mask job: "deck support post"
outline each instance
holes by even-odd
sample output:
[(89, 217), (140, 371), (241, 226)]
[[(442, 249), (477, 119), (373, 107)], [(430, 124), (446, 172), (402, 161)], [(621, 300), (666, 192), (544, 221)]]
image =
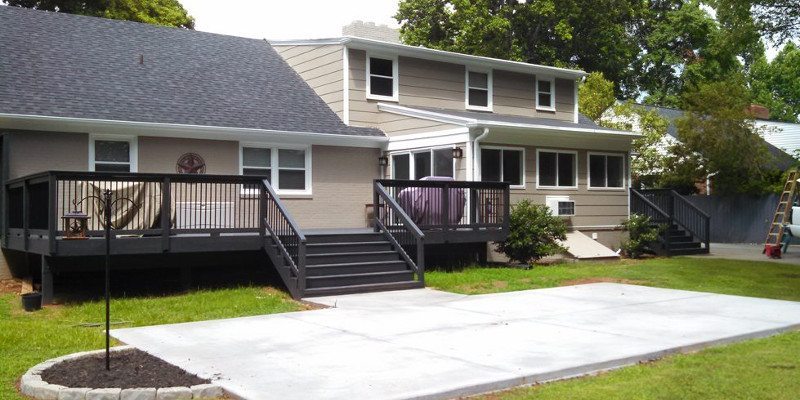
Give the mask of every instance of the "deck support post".
[(46, 256), (42, 255), (41, 258), (41, 284), (42, 304), (52, 304), (54, 295), (54, 291), (53, 276), (52, 271), (50, 267), (48, 259)]
[(180, 267), (180, 281), (183, 289), (187, 291), (191, 289), (192, 285), (192, 278), (191, 267), (187, 265)]

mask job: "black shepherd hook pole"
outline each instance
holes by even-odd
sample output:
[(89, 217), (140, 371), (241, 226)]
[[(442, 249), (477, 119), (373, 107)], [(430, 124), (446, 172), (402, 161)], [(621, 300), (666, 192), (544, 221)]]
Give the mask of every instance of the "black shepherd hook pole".
[(105, 234), (106, 247), (105, 256), (105, 347), (105, 367), (107, 371), (110, 371), (110, 254), (111, 232), (111, 212), (112, 200), (111, 202), (112, 192), (110, 189), (106, 189), (104, 193)]

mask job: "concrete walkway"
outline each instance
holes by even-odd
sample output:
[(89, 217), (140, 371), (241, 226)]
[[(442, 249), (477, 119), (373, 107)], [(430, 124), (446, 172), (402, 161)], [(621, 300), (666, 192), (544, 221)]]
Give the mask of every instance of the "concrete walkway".
[(247, 399), (369, 399), (451, 398), (531, 383), (566, 378), (723, 343), (770, 335), (786, 330), (800, 328), (800, 303), (605, 283), (476, 296), (462, 296), (427, 289), (323, 298), (315, 300), (337, 308), (234, 319), (112, 330), (112, 336), (201, 376), (213, 378), (229, 392)]

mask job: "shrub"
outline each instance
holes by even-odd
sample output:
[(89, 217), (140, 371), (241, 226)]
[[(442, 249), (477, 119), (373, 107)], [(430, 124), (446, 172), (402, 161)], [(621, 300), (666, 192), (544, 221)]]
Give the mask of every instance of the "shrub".
[(658, 240), (658, 236), (660, 231), (659, 227), (655, 226), (651, 222), (650, 217), (639, 214), (632, 214), (631, 217), (622, 223), (623, 227), (629, 232), (629, 240), (623, 242), (621, 246), (623, 253), (630, 258), (638, 258), (647, 251), (650, 251), (649, 244)]
[(504, 254), (513, 261), (524, 263), (530, 263), (544, 257), (565, 250), (557, 241), (565, 240), (567, 228), (565, 221), (558, 217), (552, 215), (546, 205), (534, 204), (529, 200), (523, 200), (512, 207), (509, 224), (509, 236), (505, 241), (497, 244), (496, 249)]

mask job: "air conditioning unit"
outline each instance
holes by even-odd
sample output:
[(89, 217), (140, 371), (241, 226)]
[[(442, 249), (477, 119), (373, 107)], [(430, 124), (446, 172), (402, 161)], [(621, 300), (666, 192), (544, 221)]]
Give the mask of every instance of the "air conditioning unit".
[(551, 214), (557, 216), (575, 216), (575, 203), (572, 199), (571, 201), (568, 196), (546, 196), (546, 205), (550, 210)]

